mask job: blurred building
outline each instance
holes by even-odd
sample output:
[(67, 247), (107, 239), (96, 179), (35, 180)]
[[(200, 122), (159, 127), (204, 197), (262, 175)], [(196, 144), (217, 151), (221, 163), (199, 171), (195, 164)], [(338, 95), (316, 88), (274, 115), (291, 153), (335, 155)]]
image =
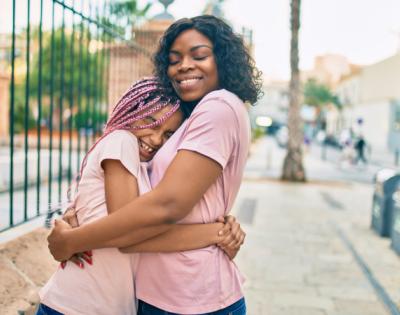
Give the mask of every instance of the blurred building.
[[(309, 70), (301, 71), (301, 79), (303, 83), (307, 82), (308, 80), (312, 79), (328, 87), (331, 91), (335, 91), (340, 82), (343, 77), (348, 77), (359, 70), (361, 66), (355, 65), (350, 63), (345, 56), (334, 54), (326, 54), (315, 57), (313, 68)], [(342, 114), (334, 104), (329, 104), (324, 107), (322, 112), (324, 124), (324, 130), (327, 135), (334, 138), (338, 136), (343, 126), (343, 119)]]
[(301, 79), (304, 83), (310, 79), (314, 79), (318, 82), (324, 84), (333, 90), (337, 86), (343, 76), (347, 76), (360, 67), (350, 63), (345, 56), (334, 54), (324, 54), (326, 55), (317, 56), (314, 61), (314, 65), (312, 69), (303, 71), (301, 71)]
[(340, 99), (344, 106), (343, 114), (345, 121), (346, 127), (351, 128), (357, 133), (362, 133), (365, 137), (367, 142), (371, 144), (373, 149), (384, 150), (388, 149), (392, 151), (400, 149), (400, 53), (391, 57), (374, 64), (364, 67), (343, 78), (338, 85), (336, 91)]
[(166, 11), (148, 20), (138, 27), (133, 29), (133, 37), (138, 48), (130, 48), (123, 44), (111, 47), (111, 53), (109, 79), (109, 105), (111, 109), (127, 89), (136, 81), (143, 77), (152, 75), (153, 71), (153, 66), (151, 58), (158, 46), (159, 40), (166, 29), (174, 22), (174, 18)]

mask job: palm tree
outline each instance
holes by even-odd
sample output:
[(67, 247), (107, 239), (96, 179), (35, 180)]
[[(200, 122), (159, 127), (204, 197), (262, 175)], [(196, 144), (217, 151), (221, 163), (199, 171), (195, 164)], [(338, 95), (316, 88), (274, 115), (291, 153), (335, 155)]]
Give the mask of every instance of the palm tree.
[(302, 123), (300, 115), (300, 80), (298, 64), (299, 65), (298, 37), (300, 25), (300, 10), (301, 0), (291, 0), (291, 40), (290, 61), (291, 69), (290, 92), (290, 99), (288, 115), (288, 119), (289, 137), (286, 158), (285, 156), (281, 179), (289, 181), (303, 182), (306, 181), (305, 171), (303, 165), (303, 161), (302, 146), (303, 140)]

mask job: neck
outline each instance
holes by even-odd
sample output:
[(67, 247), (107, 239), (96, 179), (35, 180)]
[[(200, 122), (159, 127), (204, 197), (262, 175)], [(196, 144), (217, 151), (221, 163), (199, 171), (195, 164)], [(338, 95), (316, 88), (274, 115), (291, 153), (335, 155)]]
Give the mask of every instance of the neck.
[(187, 102), (181, 101), (181, 106), (182, 114), (183, 112), (185, 118), (189, 117), (192, 112), (196, 106), (199, 102), (198, 99), (197, 101), (193, 101)]

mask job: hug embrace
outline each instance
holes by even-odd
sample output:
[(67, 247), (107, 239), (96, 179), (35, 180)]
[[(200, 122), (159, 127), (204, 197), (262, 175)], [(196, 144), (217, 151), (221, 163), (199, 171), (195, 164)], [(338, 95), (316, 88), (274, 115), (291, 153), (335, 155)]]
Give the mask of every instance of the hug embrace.
[(239, 36), (223, 21), (213, 16), (205, 15), (176, 21), (165, 31), (154, 57), (155, 77), (140, 80), (130, 87), (114, 107), (103, 134), (90, 149), (83, 161), (74, 199), (63, 220), (57, 221), (48, 238), (49, 248), (54, 258), (62, 263), (40, 292), (41, 302), (37, 314), (138, 315), (159, 314), (246, 314), (246, 304), (241, 286), (243, 279), (233, 260), (246, 236), (236, 219), (229, 214), (239, 189), (250, 144), (250, 126), (245, 102), (256, 103), (261, 91), (261, 75)]

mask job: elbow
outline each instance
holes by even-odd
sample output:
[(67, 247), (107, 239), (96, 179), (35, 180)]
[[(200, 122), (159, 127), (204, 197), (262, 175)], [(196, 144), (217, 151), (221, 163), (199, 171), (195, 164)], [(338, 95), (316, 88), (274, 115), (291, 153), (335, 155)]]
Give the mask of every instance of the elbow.
[(164, 207), (163, 207), (165, 210), (163, 214), (163, 220), (164, 224), (175, 224), (180, 220), (184, 218), (187, 214), (185, 210), (185, 206), (184, 208), (179, 201), (175, 200), (171, 200), (171, 201), (166, 203)]
[(156, 198), (159, 209), (158, 213), (160, 217), (158, 219), (160, 224), (174, 224), (178, 221), (184, 218), (192, 207), (193, 206), (189, 206), (190, 201), (186, 198), (174, 190), (168, 189), (163, 188), (164, 189), (156, 188), (152, 191), (155, 195), (152, 197)]

